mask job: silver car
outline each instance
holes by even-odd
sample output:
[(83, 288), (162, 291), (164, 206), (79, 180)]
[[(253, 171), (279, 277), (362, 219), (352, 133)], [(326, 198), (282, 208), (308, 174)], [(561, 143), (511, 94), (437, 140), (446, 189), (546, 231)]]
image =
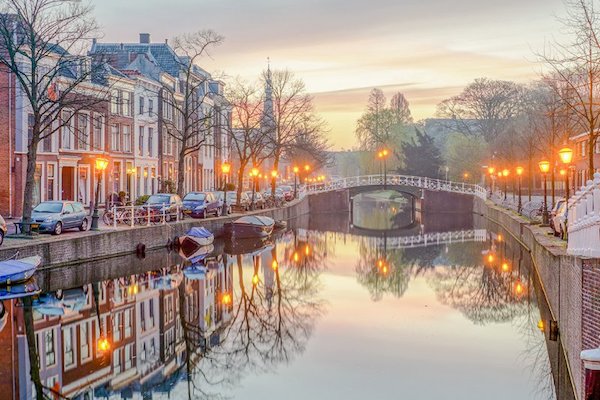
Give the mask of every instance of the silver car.
[(82, 203), (70, 201), (46, 201), (37, 205), (32, 212), (32, 222), (39, 223), (39, 229), (40, 233), (45, 232), (51, 233), (55, 235), (60, 235), (64, 229), (77, 228), (81, 231), (87, 231), (89, 222), (88, 215)]

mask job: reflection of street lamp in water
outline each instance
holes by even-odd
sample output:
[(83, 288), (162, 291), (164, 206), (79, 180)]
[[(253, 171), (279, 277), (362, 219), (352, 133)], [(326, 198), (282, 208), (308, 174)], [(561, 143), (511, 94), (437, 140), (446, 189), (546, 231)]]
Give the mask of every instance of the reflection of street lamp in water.
[(96, 282), (91, 284), (92, 288), (96, 314), (98, 322), (99, 332), (100, 332), (99, 337), (97, 343), (97, 349), (102, 352), (106, 352), (111, 348), (110, 343), (108, 339), (105, 335), (106, 334), (103, 330), (103, 324), (101, 323), (99, 305), (99, 288), (100, 282)]

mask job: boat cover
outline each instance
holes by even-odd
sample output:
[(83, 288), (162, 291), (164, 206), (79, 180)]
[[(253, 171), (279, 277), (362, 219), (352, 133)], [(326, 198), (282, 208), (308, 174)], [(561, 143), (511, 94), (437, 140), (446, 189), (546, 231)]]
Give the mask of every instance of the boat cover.
[(19, 260), (8, 260), (0, 262), (0, 277), (5, 276), (13, 276), (13, 275), (25, 272), (37, 267), (40, 263), (42, 259), (37, 256), (33, 257), (30, 257)]
[(200, 238), (208, 238), (213, 236), (213, 234), (207, 229), (203, 227), (194, 227), (189, 230), (186, 235), (193, 237)]
[(235, 221), (235, 223), (248, 224), (260, 226), (271, 226), (275, 223), (274, 219), (264, 216), (252, 215), (250, 216), (245, 216), (240, 218)]

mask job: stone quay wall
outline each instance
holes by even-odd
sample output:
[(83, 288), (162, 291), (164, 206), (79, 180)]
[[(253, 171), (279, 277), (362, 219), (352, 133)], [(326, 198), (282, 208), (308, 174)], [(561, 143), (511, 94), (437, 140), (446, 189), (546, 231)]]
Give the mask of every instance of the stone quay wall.
[(582, 350), (600, 347), (600, 260), (584, 259), (566, 254), (566, 243), (550, 234), (549, 228), (533, 224), (513, 211), (502, 208), (492, 203), (476, 199), (473, 211), (500, 225), (530, 250), (539, 276), (541, 285), (548, 302), (553, 319), (558, 322), (560, 337), (576, 395), (580, 398), (584, 398), (584, 370), (580, 355)]
[[(98, 232), (81, 232), (66, 233), (57, 237), (51, 237), (47, 235), (29, 240), (15, 240), (0, 247), (0, 260), (12, 257), (18, 251), (19, 258), (37, 255), (42, 256), (42, 265), (40, 269), (62, 267), (68, 265), (120, 256), (135, 253), (138, 244), (144, 244), (147, 250), (164, 247), (177, 236), (183, 235), (192, 227), (204, 226), (217, 236), (222, 235), (224, 224), (240, 217), (239, 215), (206, 219), (195, 219), (187, 218), (182, 221), (144, 227), (109, 229), (104, 229)], [(248, 213), (244, 215), (263, 215), (271, 217), (276, 220), (287, 220), (294, 219), (309, 212), (309, 204), (308, 197), (291, 202), (283, 208), (260, 210)]]

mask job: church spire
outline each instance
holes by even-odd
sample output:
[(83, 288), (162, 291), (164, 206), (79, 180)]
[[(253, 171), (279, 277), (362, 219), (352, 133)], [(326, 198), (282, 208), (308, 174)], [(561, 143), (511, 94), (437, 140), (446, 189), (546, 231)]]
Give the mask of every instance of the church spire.
[(265, 93), (262, 122), (261, 124), (263, 130), (271, 130), (273, 126), (274, 122), (273, 97), (272, 75), (270, 67), (270, 59), (268, 56), (267, 61), (268, 62), (265, 83)]

